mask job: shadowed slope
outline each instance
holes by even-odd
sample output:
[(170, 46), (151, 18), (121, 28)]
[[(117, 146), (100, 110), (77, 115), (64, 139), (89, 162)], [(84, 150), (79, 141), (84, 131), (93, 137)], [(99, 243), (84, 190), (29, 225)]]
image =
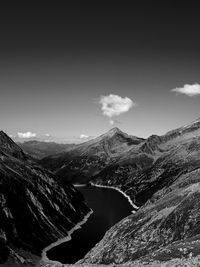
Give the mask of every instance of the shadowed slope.
[[(89, 210), (85, 204), (82, 195), (73, 187), (67, 184), (61, 188), (59, 184), (55, 182), (53, 174), (43, 169), (27, 157), (27, 156), (4, 132), (0, 132), (0, 222), (0, 263), (5, 262), (9, 256), (15, 254), (16, 258), (20, 259), (20, 249), (39, 255), (44, 247), (55, 241), (59, 238), (66, 236), (68, 230), (72, 228), (76, 223), (80, 221)], [(26, 258), (23, 260), (26, 262)]]

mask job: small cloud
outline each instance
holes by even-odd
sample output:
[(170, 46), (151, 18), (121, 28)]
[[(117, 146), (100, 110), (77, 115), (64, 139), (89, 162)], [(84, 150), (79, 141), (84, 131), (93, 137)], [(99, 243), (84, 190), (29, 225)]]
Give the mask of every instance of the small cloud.
[[(106, 96), (101, 96), (99, 103), (101, 105), (101, 109), (104, 115), (110, 118), (117, 116), (130, 110), (131, 107), (136, 106), (136, 102), (135, 104), (130, 98), (126, 97), (122, 97), (118, 95), (115, 95), (111, 94)], [(110, 124), (114, 124), (114, 120), (110, 120)]]
[(13, 135), (11, 134), (8, 136), (11, 138), (13, 138)]
[(38, 135), (35, 133), (33, 133), (29, 131), (24, 133), (18, 132), (17, 135), (19, 138), (26, 138), (28, 139), (29, 138), (35, 137)]
[(111, 119), (109, 122), (111, 125), (116, 124), (120, 124), (121, 122), (115, 119)]
[(193, 84), (185, 84), (184, 86), (179, 88), (175, 88), (170, 91), (175, 92), (179, 94), (184, 94), (188, 96), (193, 97), (199, 95), (200, 95), (200, 84), (197, 83)]
[(90, 137), (84, 134), (82, 134), (78, 137), (81, 139), (86, 139)]
[(45, 135), (46, 137), (50, 137), (52, 136), (48, 133), (46, 133)]

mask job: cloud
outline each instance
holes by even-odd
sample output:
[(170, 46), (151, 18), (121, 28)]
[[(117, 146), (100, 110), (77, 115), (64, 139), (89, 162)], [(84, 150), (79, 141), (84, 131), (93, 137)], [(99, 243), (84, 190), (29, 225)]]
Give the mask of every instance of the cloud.
[(120, 124), (121, 122), (117, 120), (112, 118), (112, 119), (109, 120), (109, 122), (111, 125), (116, 124)]
[(81, 139), (86, 139), (90, 137), (84, 134), (82, 134), (78, 137)]
[[(111, 118), (115, 116), (119, 116), (121, 114), (126, 112), (130, 110), (131, 107), (136, 105), (130, 98), (126, 97), (124, 97), (124, 98), (118, 95), (115, 95), (111, 94), (106, 96), (101, 96), (99, 103), (101, 106), (101, 110), (102, 110), (104, 115)], [(115, 122), (112, 120), (110, 120), (110, 123), (112, 124)]]
[(175, 92), (179, 94), (184, 94), (190, 97), (194, 97), (195, 96), (200, 95), (200, 84), (197, 83), (193, 84), (186, 84), (182, 87), (178, 88), (175, 88), (170, 91)]
[(19, 138), (30, 138), (35, 137), (38, 135), (35, 133), (33, 133), (29, 131), (24, 133), (18, 132), (17, 135)]
[(52, 136), (48, 133), (46, 133), (45, 135), (46, 137), (50, 137)]

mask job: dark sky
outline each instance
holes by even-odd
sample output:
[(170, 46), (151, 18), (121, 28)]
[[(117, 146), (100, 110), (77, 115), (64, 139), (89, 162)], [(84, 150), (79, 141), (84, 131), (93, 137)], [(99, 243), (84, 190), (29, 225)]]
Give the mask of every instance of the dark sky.
[(1, 129), (13, 135), (30, 131), (40, 137), (48, 133), (55, 139), (73, 138), (82, 134), (95, 136), (114, 126), (109, 125), (109, 118), (103, 115), (99, 103), (100, 96), (113, 94), (132, 99), (138, 104), (127, 112), (116, 117), (116, 126), (129, 133), (146, 137), (153, 133), (162, 134), (171, 129), (187, 123), (200, 116), (199, 103), (200, 97), (191, 97), (171, 92), (171, 89), (189, 84), (200, 83), (200, 22), (199, 9), (195, 1), (139, 1), (79, 1), (20, 1), (12, 2), (1, 1), (0, 11), (0, 113)]

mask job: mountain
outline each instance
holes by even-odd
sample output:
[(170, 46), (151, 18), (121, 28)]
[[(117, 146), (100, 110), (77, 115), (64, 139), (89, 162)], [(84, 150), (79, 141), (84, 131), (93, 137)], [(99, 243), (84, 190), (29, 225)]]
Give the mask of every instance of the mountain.
[[(160, 265), (166, 261), (172, 264), (166, 266), (186, 266), (184, 265), (173, 265), (172, 262), (175, 258), (183, 258), (190, 259), (198, 257), (200, 244), (200, 120), (196, 120), (190, 124), (169, 132), (163, 136), (157, 137), (153, 136), (144, 141), (136, 150), (139, 151), (148, 148), (149, 155), (152, 155), (153, 162), (149, 167), (137, 172), (133, 176), (130, 171), (126, 178), (124, 178), (125, 183), (120, 185), (123, 190), (128, 193), (140, 208), (136, 213), (126, 218), (110, 229), (105, 235), (102, 241), (91, 250), (81, 262), (87, 264), (91, 263), (100, 264), (126, 264), (130, 263), (135, 266), (140, 263), (142, 267), (146, 263), (151, 263), (154, 267), (159, 261)], [(108, 175), (111, 181), (114, 179), (114, 184), (116, 184), (119, 169), (116, 165)], [(107, 177), (102, 177), (100, 172), (97, 179), (98, 183), (103, 183)], [(103, 170), (103, 174), (106, 175), (106, 170)], [(133, 151), (129, 154), (133, 155)]]
[(35, 260), (39, 258), (43, 249), (50, 244), (67, 235), (68, 231), (76, 225), (90, 210), (86, 205), (82, 196), (75, 188), (67, 183), (61, 188), (60, 184), (55, 181), (54, 175), (41, 167), (37, 163), (33, 162), (29, 156), (2, 131), (0, 133), (0, 266), (35, 266)]
[(144, 139), (129, 135), (123, 132), (117, 128), (114, 128), (106, 133), (94, 139), (81, 144), (76, 146), (76, 147), (65, 153), (55, 155), (47, 157), (41, 160), (40, 164), (46, 168), (54, 171), (57, 176), (61, 178), (62, 181), (69, 181), (73, 183), (85, 183), (91, 180), (91, 178), (99, 173), (103, 169), (114, 162), (122, 155), (131, 149), (139, 144), (144, 141)]
[[(169, 132), (162, 136), (152, 135), (148, 138), (144, 139), (128, 135), (124, 133), (117, 128), (113, 128), (108, 132), (94, 139), (84, 143), (71, 150), (67, 153), (59, 154), (44, 158), (39, 162), (45, 167), (55, 172), (61, 181), (69, 181), (73, 183), (83, 183), (91, 181), (97, 184), (112, 186), (118, 187), (132, 198), (136, 202), (140, 205), (155, 191), (147, 189), (144, 196), (135, 194), (135, 184), (138, 184), (147, 179), (146, 176), (159, 169), (158, 173), (162, 172), (169, 169), (167, 163), (171, 157), (173, 164), (181, 157), (186, 161), (187, 151), (188, 146), (195, 146), (194, 143), (198, 143), (198, 138), (200, 135), (200, 118), (189, 124)], [(193, 164), (197, 161), (193, 159), (189, 164)], [(156, 185), (153, 190), (157, 190)], [(142, 203), (140, 199), (143, 199)]]
[[(164, 266), (185, 266), (184, 261), (188, 264), (199, 261), (200, 235), (200, 118), (191, 123), (171, 131), (161, 136), (153, 135), (145, 140), (141, 140), (136, 144), (128, 146), (105, 164), (97, 173), (90, 177), (91, 182), (98, 184), (115, 186), (119, 188), (131, 197), (134, 202), (140, 208), (137, 212), (119, 222), (108, 231), (103, 238), (80, 262), (81, 265), (98, 264), (128, 266)], [(78, 150), (72, 161), (73, 163), (78, 156)], [(102, 136), (96, 139), (101, 143)], [(80, 179), (82, 179), (82, 170), (80, 170)], [(106, 134), (109, 140), (112, 135)], [(82, 159), (81, 153), (78, 159)], [(63, 176), (63, 180), (69, 177)], [(82, 146), (82, 153), (85, 151)], [(167, 265), (162, 265), (165, 261)], [(57, 168), (56, 172), (60, 172)]]
[(30, 140), (32, 141), (29, 141), (21, 143), (17, 143), (19, 147), (20, 147), (31, 156), (34, 158), (39, 159), (41, 159), (50, 155), (51, 155), (63, 152), (65, 151), (65, 152), (75, 147), (75, 144), (60, 144), (53, 142), (47, 142), (34, 140)]
[[(151, 172), (155, 172), (155, 170), (159, 169), (158, 173), (168, 170), (171, 165), (170, 164), (177, 162), (180, 157), (186, 162), (187, 158), (187, 146), (195, 147), (194, 143), (198, 144), (199, 140), (198, 139), (200, 135), (200, 120), (197, 120), (192, 123), (169, 132), (161, 136), (153, 135), (148, 138), (136, 146), (132, 148), (123, 155), (122, 154), (116, 163), (107, 166), (95, 176), (91, 178), (94, 183), (115, 186), (120, 188), (133, 198), (133, 200), (137, 203), (136, 195), (132, 189), (133, 184), (139, 184), (142, 180), (146, 180), (145, 176), (149, 176)], [(141, 198), (145, 201), (153, 191), (147, 189), (147, 192)], [(188, 164), (195, 164), (196, 160), (192, 159)], [(168, 167), (167, 163), (171, 157), (171, 161)], [(140, 205), (142, 204), (138, 201)]]

